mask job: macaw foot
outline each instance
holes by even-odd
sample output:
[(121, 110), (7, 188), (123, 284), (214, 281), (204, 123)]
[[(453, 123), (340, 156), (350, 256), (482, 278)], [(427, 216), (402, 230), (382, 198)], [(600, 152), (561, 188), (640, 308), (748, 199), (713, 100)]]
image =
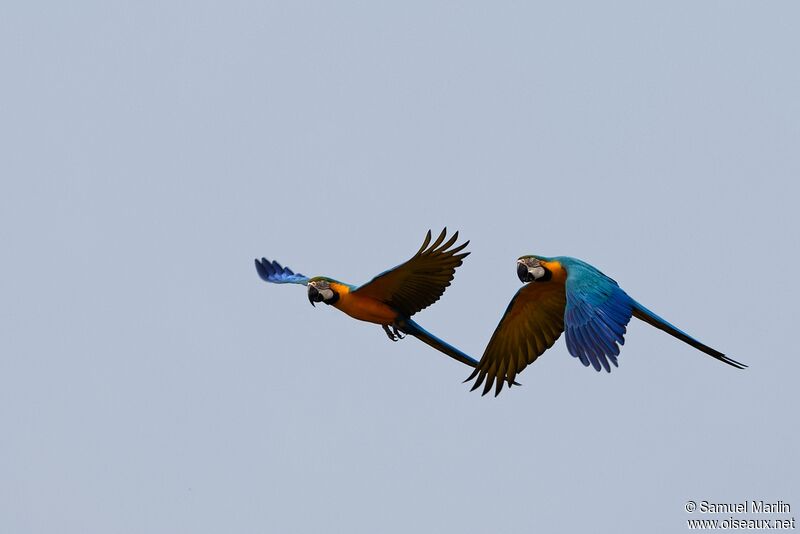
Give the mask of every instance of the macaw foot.
[(391, 325), (393, 326), (391, 327), (394, 335), (399, 339), (403, 339), (407, 336), (403, 334), (402, 334), (395, 325)]
[(387, 325), (382, 325), (383, 330), (384, 330), (391, 341), (396, 342), (399, 338), (399, 336), (395, 335), (389, 328)]
[(390, 340), (395, 342), (406, 337), (398, 330), (396, 326), (392, 325), (391, 328), (387, 325), (382, 325), (383, 330), (385, 331)]

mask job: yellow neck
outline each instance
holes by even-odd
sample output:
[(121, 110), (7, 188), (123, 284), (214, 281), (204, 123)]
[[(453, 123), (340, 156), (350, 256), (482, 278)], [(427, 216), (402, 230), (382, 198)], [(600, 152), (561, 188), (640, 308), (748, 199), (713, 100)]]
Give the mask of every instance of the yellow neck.
[(330, 288), (338, 294), (339, 294), (340, 298), (344, 295), (350, 293), (350, 287), (344, 284), (336, 282), (330, 282)]
[(540, 262), (551, 272), (552, 280), (562, 282), (566, 281), (567, 274), (561, 263), (557, 261), (551, 261), (547, 262)]

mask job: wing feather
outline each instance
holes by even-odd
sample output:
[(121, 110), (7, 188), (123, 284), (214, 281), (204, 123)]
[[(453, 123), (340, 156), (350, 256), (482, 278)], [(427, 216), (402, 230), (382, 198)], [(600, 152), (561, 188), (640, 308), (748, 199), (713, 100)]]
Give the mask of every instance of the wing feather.
[(389, 304), (407, 317), (411, 316), (434, 303), (440, 298), (453, 279), (456, 268), (462, 264), (463, 260), (470, 252), (460, 252), (468, 245), (467, 241), (452, 249), (458, 238), (457, 231), (445, 242), (446, 227), (431, 244), (432, 234), (428, 231), (421, 247), (413, 257), (404, 263), (377, 276), (367, 283), (358, 288), (354, 292)]
[(255, 267), (260, 278), (266, 282), (279, 284), (290, 283), (306, 285), (308, 281), (308, 277), (299, 273), (295, 273), (289, 267), (284, 267), (276, 261), (270, 261), (265, 258), (261, 258), (261, 260), (255, 259)]
[(504, 382), (512, 385), (517, 374), (534, 361), (546, 350), (551, 347), (562, 333), (564, 322), (565, 294), (564, 285), (558, 282), (546, 283), (533, 282), (525, 285), (514, 296), (495, 330), (477, 367), (467, 381), (477, 378), (472, 390), (478, 389), (485, 380), (483, 395), (487, 394), (494, 387), (496, 396), (502, 390)]
[(610, 363), (617, 367), (617, 357), (620, 352), (619, 345), (623, 345), (626, 327), (632, 315), (633, 300), (620, 288), (616, 282), (585, 262), (572, 258), (564, 264), (567, 272), (566, 293), (565, 330), (568, 350), (571, 355), (579, 359), (584, 366), (591, 366), (598, 371), (604, 370), (611, 372)]
[(619, 345), (623, 345), (626, 327), (632, 315), (670, 334), (703, 352), (723, 362), (738, 368), (745, 368), (745, 365), (700, 342), (656, 315), (631, 298), (620, 288), (616, 282), (585, 262), (570, 258), (566, 268), (567, 272), (566, 290), (567, 296), (567, 307), (565, 315), (565, 322), (567, 346), (570, 353), (587, 366), (587, 357), (596, 369), (601, 370), (594, 363), (595, 358), (610, 373), (610, 368), (604, 359), (608, 359), (616, 367), (620, 350)]

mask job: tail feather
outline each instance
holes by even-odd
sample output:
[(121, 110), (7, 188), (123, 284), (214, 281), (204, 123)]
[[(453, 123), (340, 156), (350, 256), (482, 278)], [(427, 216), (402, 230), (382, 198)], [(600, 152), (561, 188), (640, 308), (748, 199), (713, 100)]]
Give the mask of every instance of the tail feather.
[(479, 362), (463, 352), (435, 336), (410, 319), (398, 323), (399, 329), (405, 333), (413, 336), (435, 349), (470, 367), (476, 367)]
[(695, 348), (709, 355), (722, 362), (739, 369), (743, 369), (748, 366), (728, 357), (722, 353), (700, 342), (671, 324), (646, 308), (637, 302), (633, 300), (633, 316), (681, 340)]

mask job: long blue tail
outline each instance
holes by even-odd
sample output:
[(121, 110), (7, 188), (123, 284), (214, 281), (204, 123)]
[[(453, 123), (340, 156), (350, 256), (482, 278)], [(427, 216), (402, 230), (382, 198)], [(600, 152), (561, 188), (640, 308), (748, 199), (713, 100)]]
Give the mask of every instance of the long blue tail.
[(479, 362), (463, 352), (435, 336), (410, 319), (406, 319), (397, 324), (398, 328), (405, 333), (413, 336), (430, 346), (464, 364), (474, 368)]
[(700, 342), (668, 322), (632, 299), (631, 299), (633, 306), (633, 316), (685, 342), (695, 348), (727, 364), (740, 369), (746, 368), (747, 366)]

